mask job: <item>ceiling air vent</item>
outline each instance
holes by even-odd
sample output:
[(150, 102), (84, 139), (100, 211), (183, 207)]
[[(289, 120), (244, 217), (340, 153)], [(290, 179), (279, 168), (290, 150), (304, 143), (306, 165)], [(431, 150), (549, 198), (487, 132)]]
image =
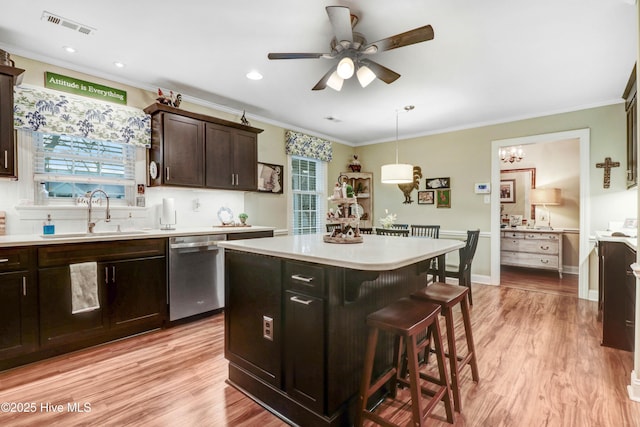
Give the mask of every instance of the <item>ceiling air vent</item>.
[(41, 19), (48, 22), (53, 24), (62, 26), (81, 33), (88, 35), (93, 34), (96, 30), (93, 28), (76, 22), (53, 14), (44, 10)]

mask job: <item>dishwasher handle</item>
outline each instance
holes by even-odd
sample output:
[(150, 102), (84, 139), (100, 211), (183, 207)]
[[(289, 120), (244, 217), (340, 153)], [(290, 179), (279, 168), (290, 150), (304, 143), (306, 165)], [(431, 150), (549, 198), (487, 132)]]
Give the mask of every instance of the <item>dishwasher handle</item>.
[(185, 243), (170, 243), (170, 249), (189, 249), (202, 248), (206, 250), (217, 250), (219, 249), (216, 242), (209, 241), (205, 242)]

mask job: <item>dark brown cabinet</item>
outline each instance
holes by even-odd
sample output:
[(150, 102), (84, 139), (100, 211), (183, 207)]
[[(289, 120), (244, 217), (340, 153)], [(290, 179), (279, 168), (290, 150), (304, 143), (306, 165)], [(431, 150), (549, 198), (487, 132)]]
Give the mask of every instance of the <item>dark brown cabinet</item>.
[(0, 360), (21, 355), (34, 350), (37, 344), (37, 306), (38, 300), (36, 283), (34, 278), (32, 262), (34, 257), (30, 248), (11, 248), (9, 249), (0, 249)]
[(629, 351), (633, 350), (634, 346), (635, 316), (635, 285), (636, 280), (629, 265), (635, 262), (637, 253), (623, 242), (598, 241), (599, 257), (599, 279), (600, 301), (603, 334), (602, 345)]
[(229, 360), (275, 387), (280, 388), (282, 383), (282, 369), (281, 360), (283, 336), (281, 313), (281, 263), (278, 259), (254, 254), (242, 254), (232, 251), (225, 251), (225, 357)]
[(14, 86), (20, 84), (25, 70), (0, 64), (0, 177), (7, 178), (17, 178), (17, 168), (14, 123), (13, 122)]
[(325, 306), (323, 296), (325, 287), (324, 278), (324, 268), (304, 263), (288, 261), (285, 265), (284, 281), (287, 289), (284, 295), (285, 341), (284, 361), (285, 369), (285, 391), (293, 399), (301, 403), (305, 406), (319, 413), (324, 413), (325, 359), (325, 320), (324, 316)]
[(163, 125), (164, 153), (163, 182), (168, 185), (202, 187), (204, 183), (203, 177), (204, 163), (204, 144), (203, 123), (197, 120), (173, 114), (162, 114)]
[(168, 185), (252, 191), (257, 189), (257, 134), (263, 130), (236, 123), (159, 104), (153, 104), (144, 111), (152, 116), (152, 127), (151, 148), (148, 153), (149, 186)]
[[(40, 302), (40, 345), (44, 348), (53, 348), (68, 345), (77, 348), (111, 340), (162, 326), (166, 318), (166, 282), (165, 239), (140, 239), (128, 241), (126, 246), (108, 242), (53, 245), (39, 248), (38, 253)], [(70, 264), (96, 261), (99, 308), (95, 310), (72, 314), (71, 295)]]
[(206, 141), (206, 172), (205, 185), (209, 188), (244, 190), (253, 191), (257, 189), (257, 134), (210, 123), (206, 123), (205, 129)]
[(637, 101), (636, 66), (634, 66), (623, 95), (625, 102), (627, 129), (627, 188), (637, 185), (637, 181), (638, 169), (637, 165), (638, 153), (637, 130)]

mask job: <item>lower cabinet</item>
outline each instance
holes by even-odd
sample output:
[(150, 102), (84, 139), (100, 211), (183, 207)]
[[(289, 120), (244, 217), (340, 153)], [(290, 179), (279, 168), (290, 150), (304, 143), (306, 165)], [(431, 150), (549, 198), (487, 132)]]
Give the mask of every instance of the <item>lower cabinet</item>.
[(629, 351), (633, 351), (634, 347), (635, 323), (635, 296), (636, 280), (629, 265), (635, 262), (637, 253), (623, 242), (599, 241), (598, 245), (599, 253), (599, 278), (600, 302), (599, 306), (602, 310), (602, 324), (603, 334), (602, 345)]
[[(40, 344), (43, 349), (67, 345), (81, 347), (160, 327), (166, 319), (166, 278), (165, 239), (142, 239), (128, 241), (126, 245), (107, 242), (49, 246), (38, 249), (40, 303), (39, 308)], [(96, 261), (99, 309), (72, 314), (70, 264)]]
[(37, 345), (37, 309), (38, 299), (36, 282), (31, 270), (31, 264), (33, 257), (29, 248), (12, 248), (10, 249), (0, 249), (0, 360), (25, 354), (34, 350)]
[(266, 256), (250, 254), (241, 254), (225, 249), (225, 356), (228, 360), (273, 386), (280, 388), (282, 384), (282, 352), (283, 332), (281, 314), (281, 288), (281, 260)]

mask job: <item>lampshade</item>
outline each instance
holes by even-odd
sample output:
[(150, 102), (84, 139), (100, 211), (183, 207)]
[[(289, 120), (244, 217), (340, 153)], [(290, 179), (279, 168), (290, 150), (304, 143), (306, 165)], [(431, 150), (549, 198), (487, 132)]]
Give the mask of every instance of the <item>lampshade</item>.
[(561, 201), (561, 190), (558, 188), (538, 188), (532, 189), (531, 196), (531, 204), (538, 205), (559, 205)]
[(354, 73), (355, 66), (353, 61), (350, 57), (346, 57), (339, 61), (337, 68), (337, 74), (343, 79), (348, 79), (352, 77)]
[(337, 71), (334, 71), (327, 82), (327, 86), (337, 91), (340, 91), (343, 85), (344, 81), (338, 74)]
[(413, 182), (413, 166), (409, 164), (392, 164), (382, 165), (381, 170), (381, 183), (387, 183), (392, 184), (409, 183)]
[(368, 67), (363, 65), (359, 67), (356, 73), (358, 81), (359, 81), (360, 85), (364, 88), (370, 84), (376, 77), (372, 70)]

